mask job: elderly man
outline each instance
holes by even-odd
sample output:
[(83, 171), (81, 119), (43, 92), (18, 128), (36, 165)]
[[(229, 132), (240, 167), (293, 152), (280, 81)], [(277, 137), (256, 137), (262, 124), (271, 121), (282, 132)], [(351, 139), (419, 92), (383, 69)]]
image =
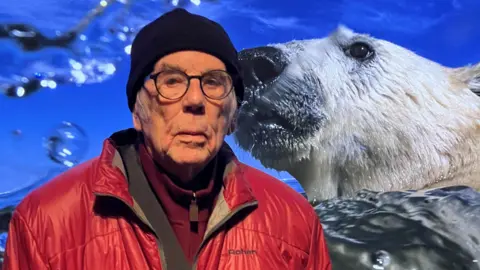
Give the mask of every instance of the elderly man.
[(129, 106), (132, 111), (134, 128), (115, 133), (105, 141), (101, 155), (70, 170), (28, 195), (16, 209), (11, 221), (5, 256), (4, 270), (43, 269), (103, 269), (156, 269), (161, 270), (206, 269), (331, 269), (330, 262), (321, 226), (314, 211), (303, 197), (285, 184), (238, 161), (224, 140), (225, 136), (233, 132), (237, 107), (243, 96), (243, 82), (237, 58), (237, 52), (223, 28), (215, 22), (181, 9), (176, 9), (165, 14), (142, 29), (132, 44), (131, 69), (127, 89)]

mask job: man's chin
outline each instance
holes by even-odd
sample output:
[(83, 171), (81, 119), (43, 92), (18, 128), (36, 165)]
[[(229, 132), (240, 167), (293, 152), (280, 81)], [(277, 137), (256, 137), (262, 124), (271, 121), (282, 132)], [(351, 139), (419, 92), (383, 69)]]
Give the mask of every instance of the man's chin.
[(169, 155), (173, 162), (179, 165), (192, 166), (197, 166), (195, 165), (201, 166), (208, 162), (211, 159), (209, 151), (205, 149), (199, 148), (201, 149), (191, 148), (183, 148), (183, 149), (173, 152), (173, 153)]

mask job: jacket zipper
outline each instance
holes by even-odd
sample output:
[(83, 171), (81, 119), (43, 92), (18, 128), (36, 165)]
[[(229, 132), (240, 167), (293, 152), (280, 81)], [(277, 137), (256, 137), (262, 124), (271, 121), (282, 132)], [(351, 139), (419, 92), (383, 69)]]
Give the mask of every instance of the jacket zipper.
[(212, 228), (204, 238), (199, 247), (194, 257), (192, 270), (196, 270), (197, 268), (197, 262), (199, 254), (201, 250), (208, 241), (209, 239), (212, 235), (214, 233), (221, 227), (229, 220), (238, 213), (243, 210), (250, 207), (257, 205), (258, 204), (257, 200), (252, 202), (246, 203), (238, 207), (233, 211), (232, 211), (228, 214)]
[(199, 221), (199, 211), (197, 201), (196, 194), (197, 193), (193, 192), (193, 196), (189, 206), (189, 217), (190, 223), (194, 223)]

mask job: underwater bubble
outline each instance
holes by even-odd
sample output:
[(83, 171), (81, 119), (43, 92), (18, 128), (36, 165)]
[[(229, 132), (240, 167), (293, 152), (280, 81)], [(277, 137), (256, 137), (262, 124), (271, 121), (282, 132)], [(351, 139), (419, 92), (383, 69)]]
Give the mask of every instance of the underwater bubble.
[(23, 130), (17, 129), (13, 130), (12, 131), (12, 135), (17, 136), (21, 136), (23, 132), (21, 131)]
[(64, 165), (68, 167), (72, 167), (79, 163), (86, 154), (88, 147), (88, 139), (84, 130), (79, 126), (70, 122), (63, 122), (54, 128), (47, 134), (44, 145), (47, 151), (48, 158), (56, 163)]
[(386, 266), (390, 265), (391, 260), (390, 255), (387, 251), (381, 250), (374, 252), (371, 257), (372, 262), (373, 266), (373, 269), (378, 270), (384, 270)]

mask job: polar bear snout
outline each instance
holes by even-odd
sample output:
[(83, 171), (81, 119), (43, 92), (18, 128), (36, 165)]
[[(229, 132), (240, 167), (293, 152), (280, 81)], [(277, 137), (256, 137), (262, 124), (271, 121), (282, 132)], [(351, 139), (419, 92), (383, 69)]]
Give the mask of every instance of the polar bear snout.
[(283, 52), (279, 49), (271, 46), (264, 46), (240, 51), (239, 57), (244, 74), (244, 83), (246, 88), (252, 90), (264, 90), (278, 79), (287, 65), (287, 62)]

